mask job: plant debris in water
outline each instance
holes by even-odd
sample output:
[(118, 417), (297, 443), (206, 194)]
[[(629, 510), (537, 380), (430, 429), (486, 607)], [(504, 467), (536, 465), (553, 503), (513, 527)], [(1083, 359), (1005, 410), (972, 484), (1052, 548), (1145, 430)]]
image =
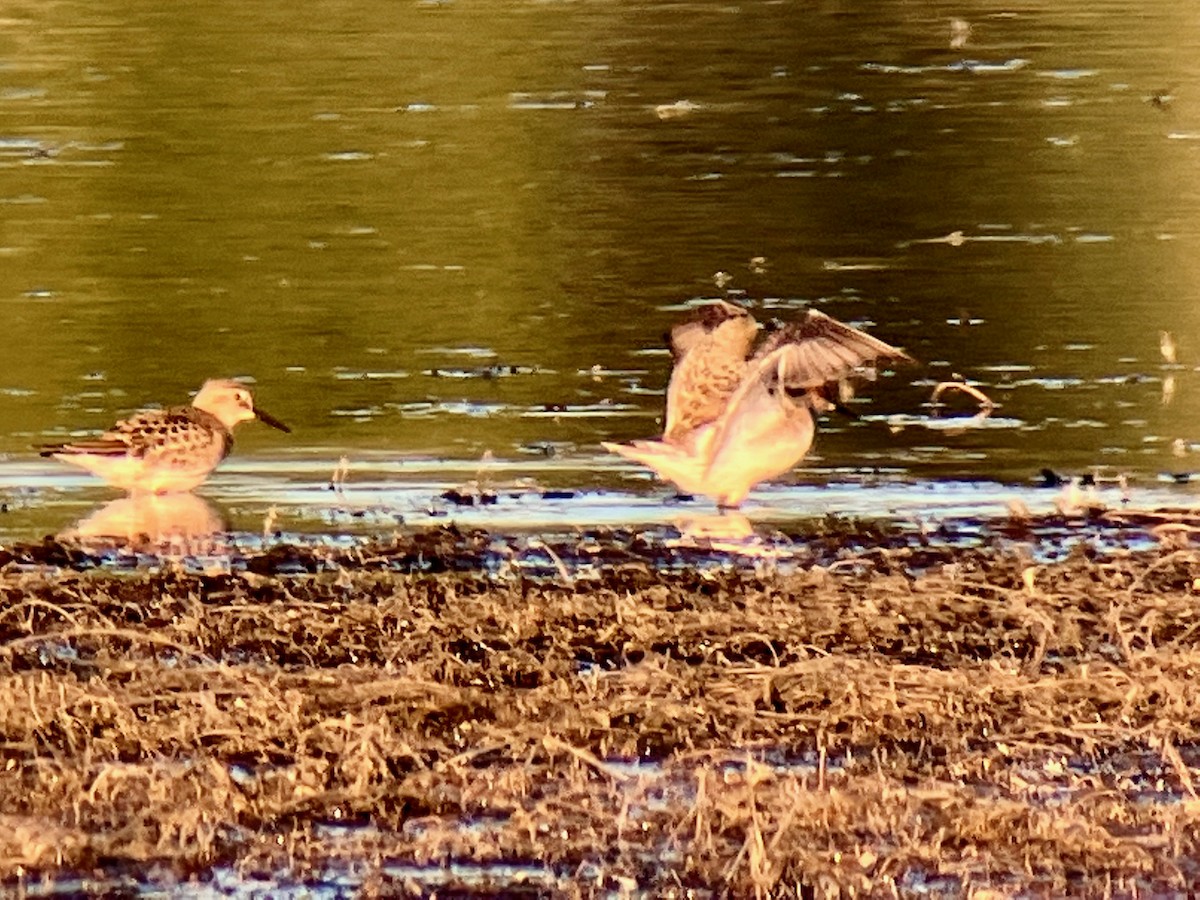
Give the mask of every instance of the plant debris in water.
[(828, 521), (800, 540), (789, 568), (696, 550), (658, 564), (667, 544), (623, 531), (522, 544), (545, 563), (536, 573), (517, 563), (516, 540), (445, 528), (346, 549), (276, 546), (222, 569), (176, 560), (119, 572), (94, 551), (50, 542), (0, 552), (0, 875), (11, 888), (76, 877), (118, 879), (147, 871), (179, 879), (288, 877), (309, 885), (350, 871), (362, 893), (380, 895), (748, 896), (1079, 895), (1181, 892), (1200, 885), (1200, 597), (1200, 552), (1186, 543), (1133, 551), (1074, 526), (1083, 539), (1054, 555), (1004, 528), (970, 546)]

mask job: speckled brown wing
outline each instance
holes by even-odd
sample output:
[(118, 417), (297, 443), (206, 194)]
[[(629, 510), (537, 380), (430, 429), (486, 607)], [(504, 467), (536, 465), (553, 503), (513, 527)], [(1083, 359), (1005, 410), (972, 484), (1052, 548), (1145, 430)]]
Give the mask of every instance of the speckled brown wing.
[(816, 310), (809, 310), (803, 320), (785, 325), (768, 336), (754, 354), (751, 365), (758, 376), (793, 390), (815, 389), (845, 379), (878, 361), (911, 362), (912, 358), (902, 350)]
[(715, 300), (698, 308), (691, 318), (673, 327), (669, 335), (669, 346), (676, 365), (693, 349), (699, 345), (720, 326), (731, 319), (748, 317), (749, 313), (740, 307), (725, 301)]
[(128, 443), (131, 455), (148, 458), (158, 455), (188, 454), (202, 456), (211, 454), (219, 460), (227, 456), (232, 448), (232, 436), (216, 417), (205, 411), (189, 406), (177, 406), (165, 410), (142, 413), (121, 422), (105, 433), (104, 438), (124, 440)]
[(695, 429), (715, 421), (724, 413), (730, 399), (747, 374), (747, 360), (757, 327), (752, 317), (740, 307), (719, 300), (702, 308), (697, 317), (676, 327), (671, 333), (671, 346), (675, 364), (668, 387), (664, 439), (676, 443), (683, 442)]
[(230, 451), (232, 444), (231, 435), (213, 415), (193, 407), (180, 406), (168, 409), (143, 412), (117, 423), (97, 438), (80, 440), (42, 448), (42, 455), (73, 454), (100, 456), (125, 456), (136, 459), (151, 458), (161, 454), (198, 453), (218, 454), (221, 459)]
[(717, 420), (725, 411), (731, 398), (746, 377), (747, 365), (744, 358), (733, 356), (719, 348), (709, 348), (692, 352), (673, 372), (668, 390), (667, 413), (664, 434), (665, 440), (677, 442), (696, 429)]

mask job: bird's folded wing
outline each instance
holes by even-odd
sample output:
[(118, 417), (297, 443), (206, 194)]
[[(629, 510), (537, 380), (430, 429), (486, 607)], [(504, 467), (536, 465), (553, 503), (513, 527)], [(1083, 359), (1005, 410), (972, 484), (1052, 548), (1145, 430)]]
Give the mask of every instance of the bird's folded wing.
[(783, 326), (767, 337), (755, 354), (752, 365), (761, 378), (777, 382), (790, 389), (810, 389), (841, 380), (878, 361), (913, 361), (905, 352), (866, 333), (837, 321), (816, 310), (809, 310), (804, 320)]
[(130, 451), (130, 443), (125, 439), (102, 437), (92, 439), (85, 439), (57, 445), (47, 445), (41, 448), (41, 456), (51, 456), (59, 454), (82, 454), (100, 456), (124, 456)]
[(94, 438), (87, 438), (41, 448), (41, 455), (48, 456), (59, 454), (82, 454), (100, 456), (120, 456), (127, 455), (140, 456), (159, 447), (163, 440), (193, 425), (196, 417), (194, 409), (187, 407), (176, 407), (165, 410), (152, 410), (135, 414), (129, 418), (118, 422), (102, 434)]
[(102, 436), (106, 438), (124, 439), (133, 443), (155, 443), (183, 432), (203, 429), (206, 423), (202, 420), (207, 414), (192, 407), (180, 407), (146, 411), (119, 422)]

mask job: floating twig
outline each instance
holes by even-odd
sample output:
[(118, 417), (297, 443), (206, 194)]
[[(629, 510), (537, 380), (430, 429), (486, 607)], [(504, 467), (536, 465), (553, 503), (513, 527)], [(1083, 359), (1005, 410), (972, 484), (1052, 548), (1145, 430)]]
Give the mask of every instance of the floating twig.
[(945, 381), (937, 384), (934, 388), (929, 403), (935, 411), (943, 405), (939, 399), (944, 392), (951, 390), (963, 392), (976, 399), (980, 405), (980, 418), (986, 418), (997, 405), (980, 389), (963, 381)]

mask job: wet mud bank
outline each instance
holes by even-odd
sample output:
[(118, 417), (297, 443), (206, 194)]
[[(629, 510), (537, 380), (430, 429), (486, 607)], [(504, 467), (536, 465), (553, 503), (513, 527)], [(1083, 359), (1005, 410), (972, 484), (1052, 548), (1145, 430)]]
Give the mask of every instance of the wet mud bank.
[(72, 878), (126, 888), (178, 880), (388, 896), (707, 896), (1084, 895), (1182, 890), (1200, 885), (1200, 555), (1181, 516), (970, 524), (926, 535), (836, 521), (739, 549), (671, 535), (613, 532), (535, 539), (442, 529), (342, 548), (290, 544), (243, 552), (227, 547), (170, 559), (49, 543), (0, 549), (0, 877), (8, 887), (31, 891)]

